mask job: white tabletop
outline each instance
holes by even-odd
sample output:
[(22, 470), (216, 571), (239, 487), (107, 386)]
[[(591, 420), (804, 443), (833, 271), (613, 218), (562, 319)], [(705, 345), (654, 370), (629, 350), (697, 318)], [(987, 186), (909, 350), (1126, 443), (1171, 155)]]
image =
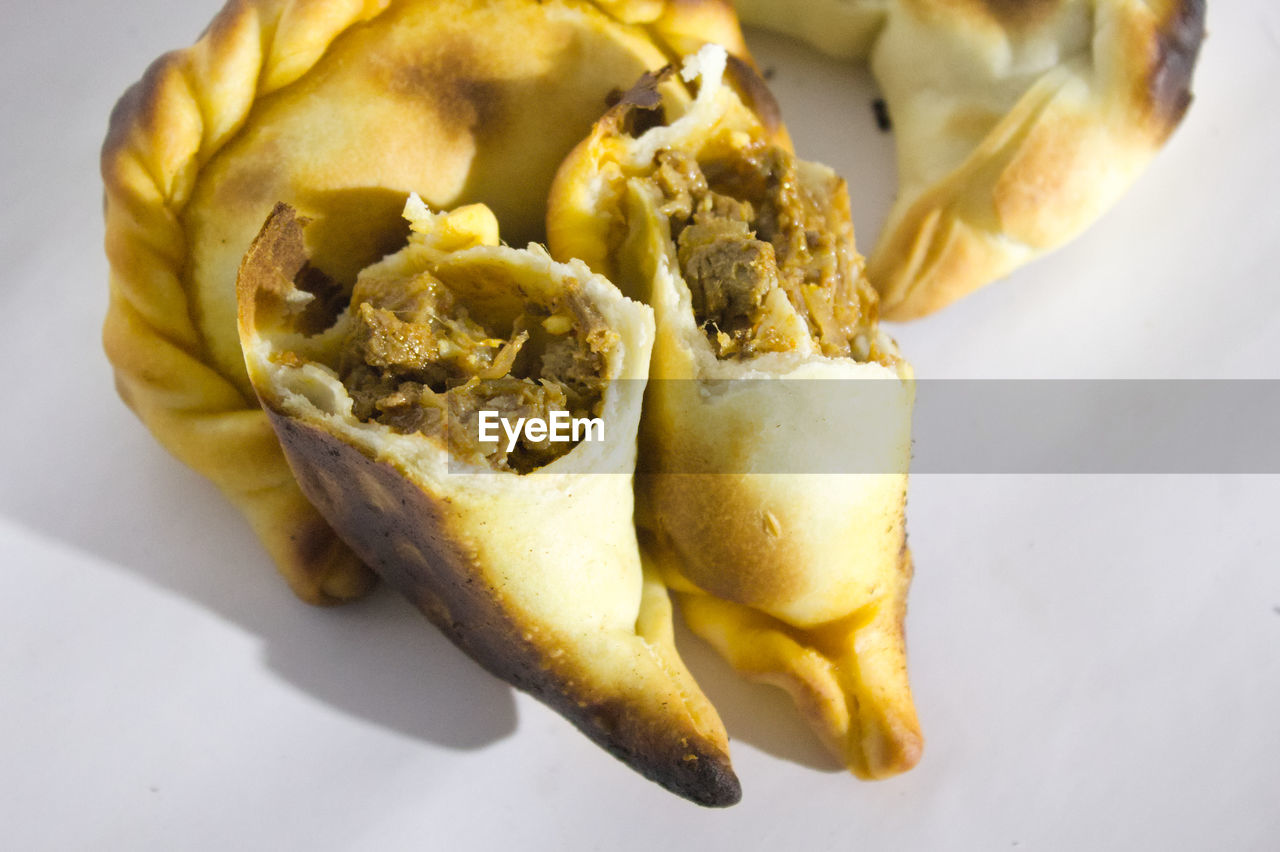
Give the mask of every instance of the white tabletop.
[[(697, 809), (627, 771), (544, 707), (482, 672), (390, 592), (338, 610), (313, 610), (292, 598), (242, 520), (207, 483), (169, 457), (116, 398), (99, 339), (106, 298), (97, 154), (112, 102), (156, 54), (192, 41), (220, 3), (136, 0), (124, 6), (73, 0), (23, 5), (6, 15), (0, 62), (4, 112), (0, 359), (7, 379), (0, 447), (0, 845), (15, 849), (660, 849), (677, 847), (803, 849), (1273, 849), (1280, 832), (1280, 475), (915, 475), (908, 522), (917, 565), (908, 624), (913, 686), (928, 745), (920, 767), (888, 782), (859, 783), (825, 756), (780, 692), (743, 683), (692, 636), (680, 634), (682, 651), (729, 726), (745, 799), (726, 813)], [(1130, 194), (1076, 243), (928, 319), (892, 329), (922, 378), (1280, 379), (1280, 101), (1280, 7), (1263, 0), (1214, 0), (1189, 118)], [(891, 139), (874, 128), (870, 77), (780, 39), (752, 33), (803, 157), (829, 162), (851, 180), (860, 244), (870, 247), (893, 190)]]

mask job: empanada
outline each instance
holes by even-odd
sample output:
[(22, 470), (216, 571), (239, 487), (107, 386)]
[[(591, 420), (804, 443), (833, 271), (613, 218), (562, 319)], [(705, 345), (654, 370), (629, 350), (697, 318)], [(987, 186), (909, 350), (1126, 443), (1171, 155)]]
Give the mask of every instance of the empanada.
[[(846, 185), (826, 167), (799, 161), (726, 81), (726, 54), (710, 45), (686, 62), (683, 79), (698, 86), (695, 98), (669, 74), (644, 79), (565, 160), (553, 186), (547, 230), (553, 255), (584, 257), (654, 309), (658, 328), (642, 426), (637, 515), (647, 553), (679, 598), (688, 624), (748, 676), (786, 687), (826, 742), (861, 777), (882, 777), (915, 765), (922, 743), (906, 674), (903, 623), (911, 566), (903, 525), (913, 389), (910, 368), (876, 326), (876, 294), (866, 282), (854, 244)], [(853, 446), (865, 449), (856, 473), (841, 454)], [(735, 78), (750, 71), (733, 62)]]
[(742, 47), (728, 0), (613, 0), (596, 4), (575, 0), (232, 0), (193, 47), (161, 57), (115, 108), (102, 154), (111, 292), (104, 339), (121, 395), (170, 451), (209, 478), (244, 512), (295, 592), (311, 602), (332, 602), (360, 594), (373, 579), (300, 494), (250, 386), (235, 329), (234, 273), (250, 242), (276, 201), (286, 201), (315, 221), (309, 232), (317, 266), (348, 289), (358, 270), (403, 243), (406, 231), (399, 213), (411, 189), (439, 208), (483, 200), (498, 214), (508, 238), (524, 240), (541, 235), (547, 190), (559, 161), (605, 109), (609, 93), (706, 38)]
[[(239, 325), (249, 376), (304, 493), (364, 562), (413, 601), (441, 630), (489, 671), (547, 703), (607, 750), (652, 780), (702, 805), (732, 805), (740, 796), (721, 722), (681, 662), (673, 644), (670, 602), (660, 582), (642, 571), (633, 524), (632, 471), (653, 327), (651, 309), (629, 300), (579, 262), (556, 264), (538, 245), (522, 251), (499, 245), (497, 221), (479, 204), (434, 215), (413, 195), (405, 211), (414, 229), (407, 247), (361, 272), (347, 306), (331, 298), (338, 288), (307, 258), (301, 222), (291, 207), (279, 205), (246, 255), (239, 277)], [(545, 426), (572, 417), (559, 442)], [(518, 429), (522, 420), (542, 420), (543, 432)], [(484, 424), (493, 417), (503, 424), (495, 442)]]
[(885, 318), (906, 320), (928, 314), (1075, 237), (1112, 205), (1139, 176), (1181, 120), (1189, 104), (1192, 72), (1204, 33), (1205, 0), (796, 0), (737, 0), (743, 20), (803, 37), (824, 51), (843, 58), (869, 58), (892, 117), (898, 156), (899, 195), (868, 264), (868, 276), (880, 293)]

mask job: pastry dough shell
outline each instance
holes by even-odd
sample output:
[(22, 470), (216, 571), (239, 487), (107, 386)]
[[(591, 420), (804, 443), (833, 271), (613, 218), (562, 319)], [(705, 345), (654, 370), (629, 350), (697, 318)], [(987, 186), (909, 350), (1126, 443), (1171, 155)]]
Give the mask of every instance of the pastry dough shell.
[(931, 313), (1074, 238), (1110, 208), (1142, 173), (1182, 119), (1190, 103), (1191, 78), (1204, 30), (1205, 0), (796, 0), (737, 0), (743, 20), (801, 37), (841, 58), (867, 58), (888, 105), (897, 147), (899, 194), (868, 264), (868, 276), (881, 294), (883, 317), (903, 321)]
[(640, 410), (653, 335), (652, 313), (579, 263), (556, 264), (537, 245), (524, 252), (497, 245), (497, 229), (472, 207), (417, 223), (410, 247), (378, 265), (406, 276), (425, 269), (445, 280), (462, 276), (491, 288), (509, 286), (533, 297), (567, 286), (577, 286), (618, 339), (604, 355), (610, 381), (602, 402), (606, 441), (581, 443), (553, 462), (526, 476), (477, 467), (450, 457), (442, 438), (396, 432), (352, 417), (350, 398), (336, 376), (311, 364), (273, 357), (296, 340), (286, 306), (300, 301), (294, 282), (308, 267), (300, 225), (291, 208), (280, 206), (252, 246), (240, 273), (240, 328), (250, 375), (304, 493), (365, 562), (414, 602), (435, 625), (490, 672), (542, 700), (615, 756), (657, 783), (702, 805), (723, 806), (737, 802), (741, 789), (729, 763), (724, 726), (675, 651), (670, 600), (660, 580), (642, 570), (633, 523), (632, 475)]
[(541, 232), (546, 192), (558, 163), (604, 109), (606, 95), (703, 37), (744, 50), (728, 0), (616, 0), (595, 4), (573, 0), (230, 0), (194, 46), (159, 58), (114, 109), (102, 154), (110, 299), (103, 338), (121, 396), (172, 454), (214, 481), (245, 514), (294, 592), (310, 602), (329, 603), (361, 595), (373, 576), (332, 532), (299, 490), (249, 384), (235, 328), (234, 271), (272, 205), (287, 201), (316, 221), (309, 233), (317, 265), (348, 286), (359, 269), (404, 242), (400, 210), (410, 190), (442, 208), (477, 199), (493, 206), (510, 238), (536, 238)]
[[(553, 254), (580, 252), (612, 271), (624, 292), (653, 306), (658, 328), (642, 425), (637, 517), (647, 554), (679, 597), (686, 622), (743, 674), (787, 688), (823, 740), (860, 777), (884, 777), (914, 766), (923, 746), (906, 672), (903, 622), (911, 570), (904, 520), (913, 384), (907, 363), (864, 363), (802, 351), (771, 353), (744, 360), (718, 360), (693, 315), (690, 290), (681, 276), (662, 201), (644, 178), (658, 149), (671, 147), (695, 154), (712, 136), (735, 135), (746, 141), (767, 138), (769, 131), (728, 85), (722, 85), (713, 51), (705, 48), (694, 61), (702, 76), (696, 100), (669, 84), (663, 98), (668, 124), (634, 138), (625, 132), (627, 108), (653, 100), (641, 90), (633, 91), (565, 161), (554, 185), (548, 226)], [(881, 447), (867, 474), (814, 473), (809, 466), (826, 448), (857, 444), (874, 433)], [(824, 167), (806, 164), (800, 175), (815, 188), (838, 186), (831, 203), (849, 205), (842, 184)], [(595, 221), (594, 229), (562, 224)], [(896, 351), (892, 341), (881, 339), (883, 349)], [(594, 232), (598, 245), (583, 245)]]

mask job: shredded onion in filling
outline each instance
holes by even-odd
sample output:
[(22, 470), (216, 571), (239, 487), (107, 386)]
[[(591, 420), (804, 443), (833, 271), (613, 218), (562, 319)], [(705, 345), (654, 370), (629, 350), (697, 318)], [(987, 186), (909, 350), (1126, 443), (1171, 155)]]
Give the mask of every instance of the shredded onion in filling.
[(493, 410), (513, 425), (518, 417), (550, 420), (552, 411), (565, 411), (575, 418), (600, 416), (606, 379), (604, 355), (617, 339), (599, 314), (578, 291), (569, 288), (545, 305), (528, 303), (507, 329), (483, 324), (470, 316), (463, 300), (440, 279), (425, 271), (412, 277), (392, 280), (363, 277), (357, 282), (350, 305), (350, 329), (336, 368), (354, 403), (353, 412), (360, 421), (381, 423), (400, 433), (446, 434), (453, 457), (472, 461), (485, 460), (496, 469), (525, 473), (547, 464), (568, 452), (577, 442), (531, 441), (525, 434), (509, 454), (505, 435), (496, 443), (479, 441), (479, 411)]

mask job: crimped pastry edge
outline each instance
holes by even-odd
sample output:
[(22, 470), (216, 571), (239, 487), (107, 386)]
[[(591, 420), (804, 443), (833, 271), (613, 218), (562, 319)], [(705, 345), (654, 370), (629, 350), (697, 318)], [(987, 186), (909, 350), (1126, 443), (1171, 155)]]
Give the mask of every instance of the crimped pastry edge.
[[(331, 604), (362, 596), (374, 582), (373, 576), (332, 531), (297, 488), (264, 413), (214, 362), (194, 317), (185, 271), (187, 248), (182, 216), (200, 170), (240, 129), (258, 99), (289, 86), (310, 71), (340, 34), (387, 11), (392, 0), (229, 0), (193, 46), (161, 55), (120, 99), (112, 112), (100, 162), (105, 188), (106, 252), (110, 263), (109, 302), (102, 337), (120, 395), (172, 455), (212, 480), (248, 520), (293, 591), (308, 603)], [(704, 35), (727, 42), (745, 55), (746, 50), (729, 0), (600, 0), (592, 4), (620, 23), (641, 28), (672, 56)]]

